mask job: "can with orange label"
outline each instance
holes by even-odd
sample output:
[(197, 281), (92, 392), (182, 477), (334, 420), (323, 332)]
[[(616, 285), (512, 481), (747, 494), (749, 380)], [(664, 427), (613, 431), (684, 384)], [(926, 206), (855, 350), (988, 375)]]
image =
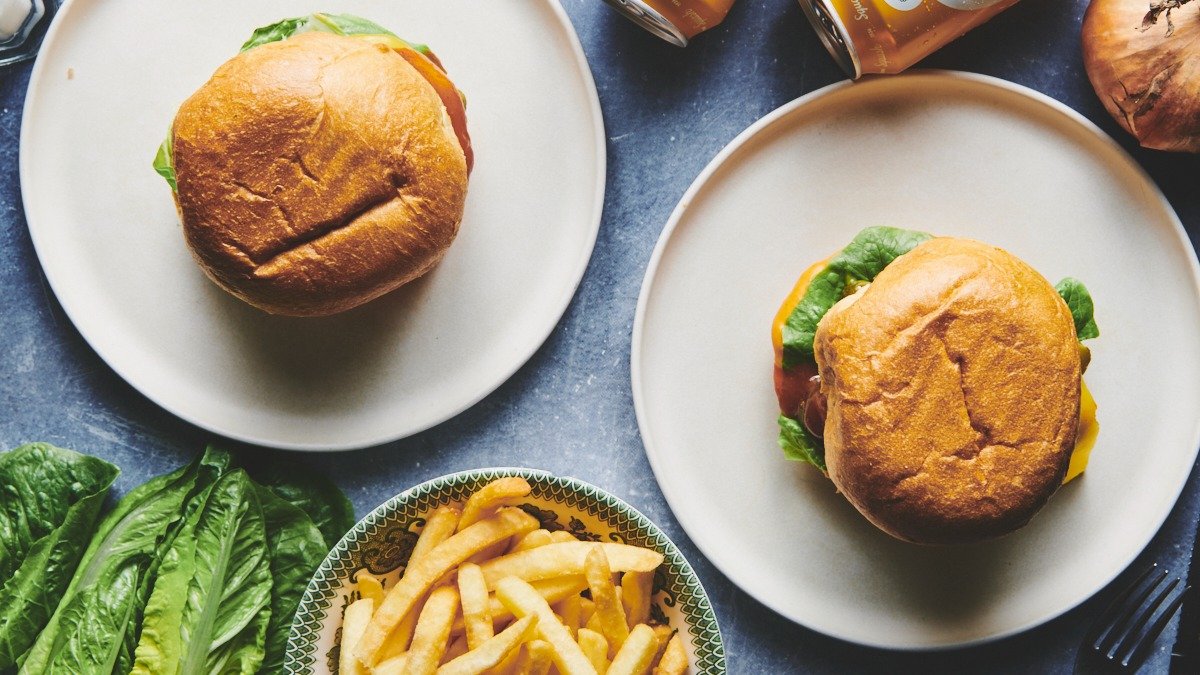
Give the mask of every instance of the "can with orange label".
[(663, 39), (678, 46), (686, 46), (692, 37), (721, 23), (736, 0), (605, 0), (608, 4), (645, 29)]
[(846, 72), (856, 79), (865, 74), (897, 73), (911, 66), (926, 56), (1014, 4), (1018, 0), (799, 0), (802, 7), (830, 52)]

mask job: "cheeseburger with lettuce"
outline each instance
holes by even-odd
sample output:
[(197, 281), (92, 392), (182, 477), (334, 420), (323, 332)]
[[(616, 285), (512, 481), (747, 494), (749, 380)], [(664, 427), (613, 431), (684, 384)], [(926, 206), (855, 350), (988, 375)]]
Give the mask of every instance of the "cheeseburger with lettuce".
[(1062, 483), (1082, 473), (1097, 432), (1094, 402), (1080, 378), (1091, 357), (1081, 341), (1098, 336), (1092, 300), (1082, 283), (1068, 277), (1054, 286), (1027, 264), (1002, 249), (978, 242), (877, 226), (860, 232), (843, 250), (805, 270), (774, 321), (775, 386), (780, 406), (780, 444), (788, 458), (810, 463), (826, 473), (840, 492), (872, 523), (898, 539), (927, 544), (961, 543), (996, 537), (1025, 525)]
[(329, 315), (362, 304), (424, 274), (438, 263), (455, 237), (461, 222), (473, 154), (466, 124), (464, 100), (429, 47), (407, 42), (379, 25), (357, 17), (319, 13), (285, 20), (256, 30), (237, 55), (218, 68), (213, 77), (182, 104), (153, 165), (172, 187), (189, 249), (208, 276), (226, 291), (267, 312), (295, 316)]

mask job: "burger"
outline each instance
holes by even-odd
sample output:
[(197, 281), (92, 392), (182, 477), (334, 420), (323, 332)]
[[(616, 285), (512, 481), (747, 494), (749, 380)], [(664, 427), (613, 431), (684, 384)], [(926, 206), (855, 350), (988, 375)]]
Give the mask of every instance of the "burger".
[(405, 41), (375, 23), (349, 15), (313, 14), (262, 27), (181, 106), (153, 165), (172, 187), (186, 243), (204, 272), (223, 289), (268, 313), (315, 317), (344, 311), (382, 295), (426, 273), (442, 259), (461, 223), (473, 155), (465, 117), (465, 101), (430, 48)]
[(891, 536), (922, 544), (964, 543), (1001, 536), (1025, 525), (1063, 483), (1081, 474), (1098, 430), (1095, 402), (1080, 379), (1091, 357), (1082, 340), (1098, 337), (1091, 298), (1083, 284), (1068, 277), (1055, 286), (1014, 255), (982, 242), (877, 226), (860, 232), (842, 251), (804, 271), (774, 320), (775, 386), (780, 406), (780, 444), (788, 458), (815, 465), (864, 517)]

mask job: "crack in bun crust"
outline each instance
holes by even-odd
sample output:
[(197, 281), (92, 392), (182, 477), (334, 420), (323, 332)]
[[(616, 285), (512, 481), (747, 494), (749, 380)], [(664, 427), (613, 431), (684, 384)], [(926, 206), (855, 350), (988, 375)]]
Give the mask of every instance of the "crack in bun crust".
[(397, 53), (361, 40), (312, 31), (243, 52), (221, 66), (180, 108), (173, 125), (174, 161), (178, 184), (177, 200), (187, 244), (206, 274), (230, 293), (269, 313), (316, 317), (343, 311), (384, 294), (424, 274), (440, 260), (455, 237), (462, 218), (467, 186), (467, 163), (444, 108), (432, 86)]
[(1025, 525), (1062, 482), (1074, 444), (1080, 401), (1080, 361), (1071, 314), (1051, 284), (1028, 265), (1003, 250), (969, 240), (936, 237), (894, 260), (861, 295), (836, 305), (819, 323), (813, 348), (829, 405), (824, 437), (829, 475), (837, 487), (866, 518), (895, 537), (919, 543), (962, 543), (999, 536)]

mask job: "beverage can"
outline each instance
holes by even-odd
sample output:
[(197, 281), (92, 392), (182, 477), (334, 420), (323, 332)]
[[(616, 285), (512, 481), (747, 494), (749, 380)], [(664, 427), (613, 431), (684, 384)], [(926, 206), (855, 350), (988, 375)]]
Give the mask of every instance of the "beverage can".
[(845, 71), (854, 79), (866, 74), (898, 73), (1017, 2), (1017, 0), (800, 0), (800, 4), (826, 47)]
[(656, 36), (680, 47), (686, 46), (692, 37), (717, 25), (723, 21), (735, 0), (604, 0), (611, 6), (628, 18)]

